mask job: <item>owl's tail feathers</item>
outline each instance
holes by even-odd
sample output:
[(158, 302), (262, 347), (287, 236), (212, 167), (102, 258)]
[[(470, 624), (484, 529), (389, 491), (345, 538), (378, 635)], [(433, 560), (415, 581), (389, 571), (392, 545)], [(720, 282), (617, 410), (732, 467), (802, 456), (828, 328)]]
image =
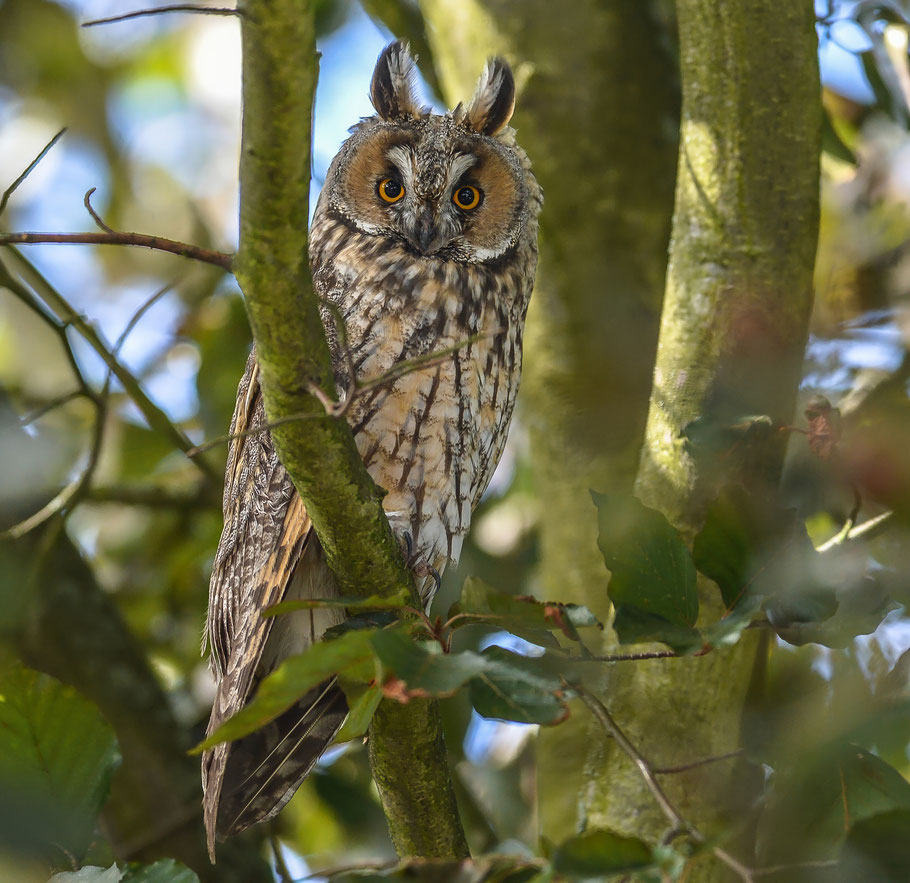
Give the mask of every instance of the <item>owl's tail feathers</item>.
[(275, 815), (285, 806), (340, 728), (348, 711), (345, 695), (333, 677), (310, 691), (293, 706), (261, 729), (232, 743), (218, 745), (204, 756), (204, 812), (210, 860), (215, 861), (215, 839), (223, 840)]

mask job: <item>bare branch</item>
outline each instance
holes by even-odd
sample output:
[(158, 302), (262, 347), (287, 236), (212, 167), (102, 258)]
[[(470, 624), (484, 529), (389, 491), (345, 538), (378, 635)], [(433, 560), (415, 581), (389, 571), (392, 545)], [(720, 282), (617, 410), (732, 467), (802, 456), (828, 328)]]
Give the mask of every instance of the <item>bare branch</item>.
[(13, 182), (4, 192), (0, 200), (0, 214), (3, 213), (10, 198), (15, 191), (25, 180), (66, 132), (68, 130), (64, 127), (54, 135), (52, 139), (45, 145), (39, 153), (26, 168)]
[[(0, 263), (0, 282), (54, 328), (59, 335), (77, 378), (82, 376), (66, 337), (66, 326), (73, 326), (102, 359), (110, 371), (118, 380), (153, 430), (168, 438), (176, 448), (186, 453), (194, 446), (180, 429), (174, 425), (163, 411), (148, 398), (137, 379), (120, 363), (95, 330), (18, 250), (11, 248), (11, 253), (19, 262), (30, 278), (32, 289), (49, 309), (50, 313), (46, 312), (38, 305), (28, 289)], [(220, 483), (220, 478), (205, 460), (193, 459), (196, 465), (210, 481), (216, 484)], [(96, 395), (86, 384), (81, 386), (89, 399)]]
[(153, 235), (115, 231), (115, 232), (66, 234), (35, 232), (4, 234), (0, 235), (0, 246), (43, 243), (66, 243), (132, 246), (142, 247), (174, 254), (220, 267), (227, 272), (231, 272), (232, 256), (228, 254)]
[(63, 406), (73, 400), (85, 396), (84, 390), (80, 388), (58, 396), (36, 408), (28, 413), (21, 416), (18, 421), (19, 425), (23, 427), (29, 425), (51, 411)]
[(203, 509), (217, 507), (220, 501), (215, 489), (211, 484), (202, 481), (193, 490), (179, 491), (164, 487), (154, 486), (111, 485), (91, 488), (84, 498), (92, 503), (105, 504), (110, 503), (155, 509)]
[(879, 534), (887, 525), (892, 518), (893, 512), (889, 510), (869, 519), (858, 525), (851, 525), (848, 520), (846, 524), (847, 530), (843, 530), (817, 548), (817, 552), (825, 552), (848, 541), (858, 540), (863, 538), (870, 539)]
[(580, 661), (613, 663), (614, 662), (637, 661), (659, 659), (678, 658), (680, 654), (671, 650), (664, 650), (660, 651), (649, 651), (636, 653), (622, 654), (596, 655), (580, 657)]
[(656, 768), (652, 770), (655, 775), (669, 775), (684, 772), (704, 766), (730, 759), (742, 756), (746, 749), (739, 749), (734, 751), (684, 764), (670, 767)]
[(224, 8), (208, 7), (191, 4), (177, 4), (168, 6), (136, 10), (131, 12), (115, 16), (82, 22), (81, 27), (86, 28), (107, 24), (116, 23), (136, 18), (177, 12), (227, 16), (241, 16), (242, 12), (235, 8)]
[(810, 869), (820, 869), (836, 867), (839, 863), (837, 860), (816, 860), (790, 864), (785, 864), (755, 869), (752, 872), (753, 877), (757, 878), (771, 875), (793, 870)]

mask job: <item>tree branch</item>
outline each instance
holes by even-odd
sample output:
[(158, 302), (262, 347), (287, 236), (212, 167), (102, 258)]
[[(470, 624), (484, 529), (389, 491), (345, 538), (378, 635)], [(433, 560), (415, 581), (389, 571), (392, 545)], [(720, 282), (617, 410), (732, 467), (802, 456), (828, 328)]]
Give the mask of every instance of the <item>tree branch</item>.
[(111, 231), (113, 232), (67, 234), (35, 232), (0, 234), (0, 246), (23, 244), (52, 243), (68, 243), (106, 245), (135, 246), (166, 252), (217, 266), (226, 271), (231, 272), (231, 255), (224, 253), (153, 235)]
[[(69, 303), (18, 250), (11, 248), (10, 252), (18, 262), (29, 279), (32, 291), (45, 303), (61, 329), (71, 326), (77, 330), (101, 358), (112, 374), (118, 380), (151, 427), (165, 437), (176, 447), (187, 454), (194, 446), (178, 427), (174, 425), (163, 411), (148, 398), (137, 379), (120, 362), (85, 318), (76, 312)], [(0, 282), (24, 302), (35, 303), (29, 290), (0, 263)], [(220, 479), (206, 460), (195, 458), (191, 461), (215, 484), (220, 484)], [(65, 349), (77, 375), (79, 370), (64, 334)], [(47, 321), (48, 315), (39, 309), (38, 313)]]
[[(306, 259), (312, 106), (316, 82), (315, 37), (312, 6), (302, 0), (247, 0), (242, 7), (244, 113), (241, 162), (240, 244), (233, 266), (246, 299), (257, 350), (266, 415), (272, 424), (290, 415), (314, 415), (274, 426), (272, 434), (279, 454), (303, 500), (343, 593), (389, 594), (414, 585), (381, 505), (381, 494), (366, 472), (346, 422), (332, 418), (309, 389), (315, 384), (329, 397), (334, 393), (333, 368)], [(395, 845), (402, 855), (419, 848), (425, 855), (463, 857), (469, 852), (456, 810), (435, 703), (411, 703), (404, 707), (388, 700), (381, 707), (372, 731), (374, 770)], [(401, 776), (392, 761), (405, 764), (407, 776)]]
[(0, 214), (2, 214), (6, 207), (10, 198), (16, 190), (25, 180), (66, 132), (68, 130), (64, 127), (56, 133), (22, 172), (3, 193), (0, 197)]
[(178, 12), (224, 16), (236, 16), (242, 13), (236, 8), (227, 8), (207, 7), (194, 4), (177, 4), (168, 6), (136, 10), (131, 12), (115, 16), (82, 22), (81, 27), (86, 28), (101, 25), (121, 22), (141, 17)]
[[(673, 832), (683, 832), (698, 844), (706, 844), (706, 838), (691, 822), (684, 818), (675, 805), (669, 798), (656, 778), (657, 772), (624, 733), (610, 714), (605, 705), (593, 694), (577, 684), (573, 688), (609, 736), (611, 736), (622, 752), (633, 761), (653, 798), (671, 825)], [(751, 883), (753, 876), (752, 870), (744, 865), (720, 847), (713, 846), (710, 850), (715, 856), (737, 874), (746, 883)]]
[(111, 795), (103, 815), (116, 856), (141, 861), (171, 855), (194, 869), (204, 883), (266, 883), (272, 876), (253, 845), (228, 843), (225, 863), (214, 870), (208, 861), (200, 808), (201, 790), (197, 765), (185, 752), (193, 740), (175, 721), (167, 700), (139, 646), (113, 603), (97, 584), (91, 570), (67, 536), (59, 518), (24, 540), (0, 546), (5, 566), (0, 577), (0, 596), (14, 593), (20, 609), (16, 611), (5, 605), (4, 630), (7, 637), (12, 626), (25, 663), (72, 685), (98, 706), (115, 731), (124, 761), (114, 778)]

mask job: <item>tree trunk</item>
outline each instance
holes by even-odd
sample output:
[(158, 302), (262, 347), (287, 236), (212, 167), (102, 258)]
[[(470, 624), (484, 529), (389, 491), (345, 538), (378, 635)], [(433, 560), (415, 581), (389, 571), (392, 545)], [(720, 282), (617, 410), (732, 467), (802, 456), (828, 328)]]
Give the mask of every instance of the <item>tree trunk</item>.
[[(688, 539), (700, 527), (713, 485), (686, 448), (684, 428), (697, 417), (724, 424), (758, 413), (789, 424), (799, 381), (812, 298), (812, 274), (818, 227), (818, 188), (821, 112), (814, 16), (811, 3), (695, 0), (679, 0), (678, 8), (683, 92), (682, 128), (671, 249), (654, 384), (637, 490), (645, 504), (661, 510)], [(638, 666), (615, 666), (603, 687), (611, 709), (641, 751), (657, 766), (679, 764), (738, 748), (740, 719), (755, 656), (755, 640), (744, 640), (731, 650)], [(657, 840), (667, 825), (628, 759), (612, 743), (602, 742), (588, 762), (594, 772), (585, 799), (588, 823)], [(719, 764), (666, 779), (666, 788), (685, 816), (709, 832), (736, 786), (732, 766)], [(776, 439), (761, 447), (745, 474), (726, 477), (774, 487), (779, 478), (784, 443)], [(715, 587), (702, 585), (702, 610), (716, 615), (719, 601)], [(721, 879), (725, 872), (706, 863), (696, 879)]]
[[(586, 0), (561, 5), (557, 16), (547, 0), (421, 0), (434, 56), (449, 104), (468, 98), (487, 54), (502, 53), (513, 63), (520, 90), (513, 122), (546, 196), (541, 218), (540, 267), (529, 314), (519, 419), (530, 431), (536, 491), (540, 500), (541, 583), (548, 598), (587, 604), (608, 620), (607, 571), (596, 543), (598, 519), (588, 490), (631, 492), (644, 430), (658, 328), (672, 200), (678, 105), (675, 66), (661, 39), (661, 23), (642, 0), (617, 0), (608, 4)], [(579, 826), (578, 799), (585, 778), (581, 761), (590, 743), (589, 717), (580, 703), (566, 724), (540, 733), (538, 748), (540, 821), (544, 834), (555, 841), (575, 833)]]

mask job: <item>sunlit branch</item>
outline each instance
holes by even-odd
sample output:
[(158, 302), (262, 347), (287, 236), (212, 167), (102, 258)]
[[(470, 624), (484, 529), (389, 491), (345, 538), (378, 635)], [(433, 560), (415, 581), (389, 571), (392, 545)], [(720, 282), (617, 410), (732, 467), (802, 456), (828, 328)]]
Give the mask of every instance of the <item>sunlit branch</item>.
[(231, 272), (232, 256), (228, 254), (153, 235), (112, 231), (110, 232), (69, 234), (36, 232), (0, 234), (0, 246), (43, 243), (66, 243), (129, 246), (141, 247), (173, 254), (217, 266), (227, 272)]
[(848, 529), (840, 532), (817, 548), (817, 552), (826, 552), (837, 546), (849, 541), (853, 541), (861, 539), (870, 539), (879, 534), (888, 524), (893, 516), (893, 512), (889, 510), (878, 515), (858, 525), (847, 525)]
[(226, 8), (208, 7), (191, 4), (176, 4), (168, 6), (143, 9), (133, 11), (119, 15), (105, 18), (90, 20), (82, 23), (81, 27), (86, 28), (106, 24), (116, 23), (142, 17), (171, 13), (189, 13), (225, 16), (239, 16), (243, 13), (235, 8)]

